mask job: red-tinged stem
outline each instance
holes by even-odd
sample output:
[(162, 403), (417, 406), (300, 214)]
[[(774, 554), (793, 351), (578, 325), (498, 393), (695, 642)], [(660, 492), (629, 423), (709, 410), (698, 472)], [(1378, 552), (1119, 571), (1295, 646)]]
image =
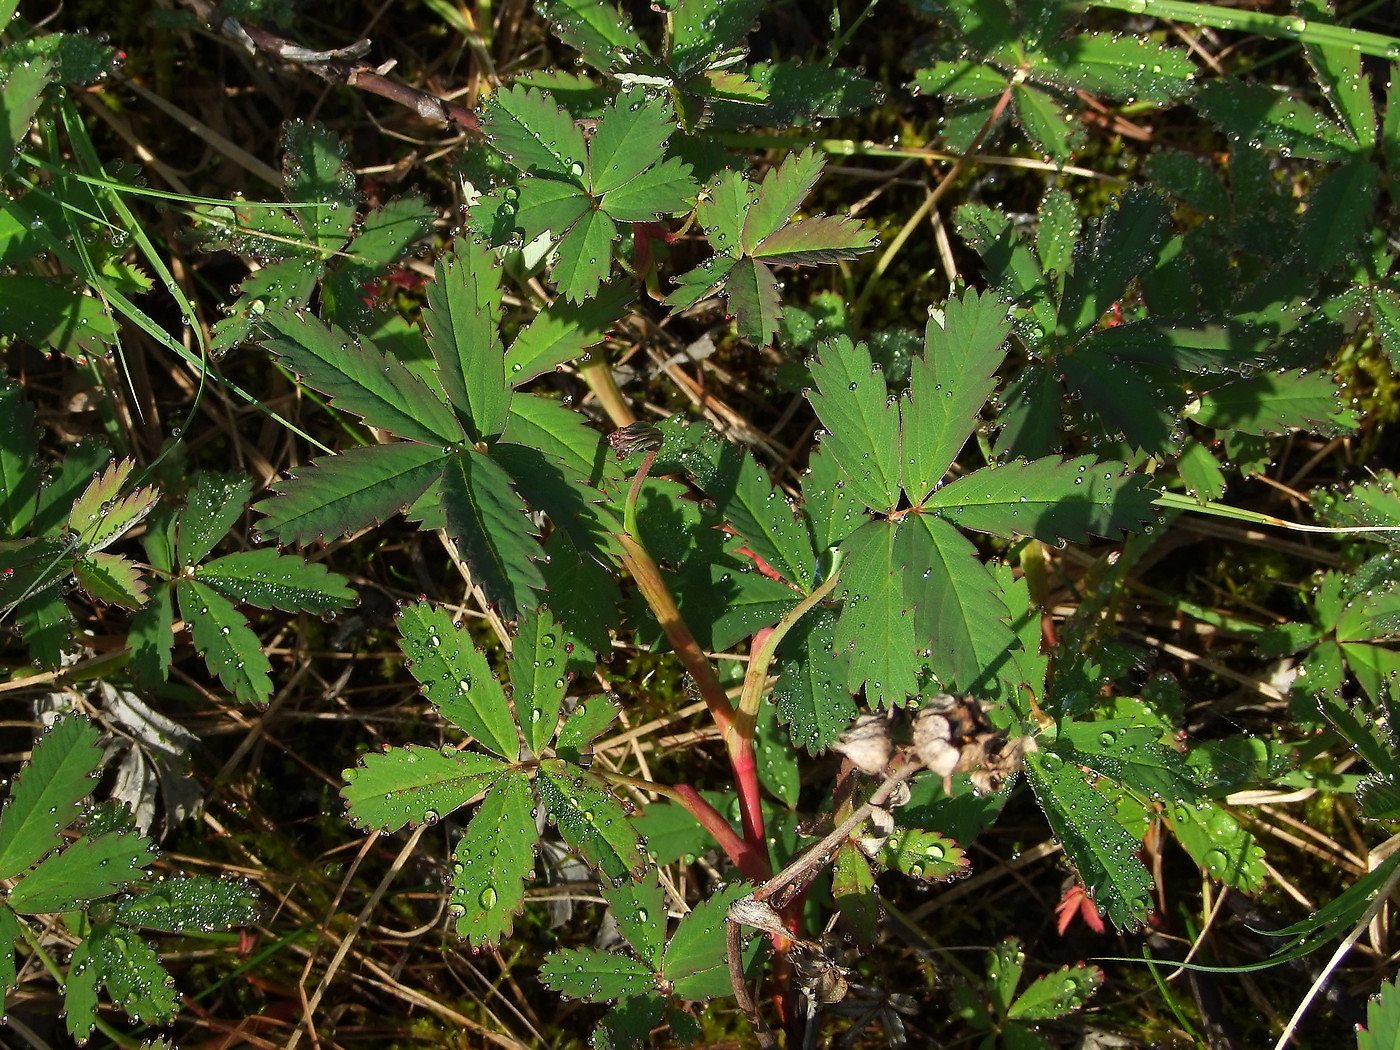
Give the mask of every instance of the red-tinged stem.
[(676, 785), (669, 790), (671, 794), (712, 836), (745, 876), (751, 881), (762, 882), (771, 877), (771, 867), (766, 851), (761, 853), (753, 848), (745, 839), (739, 837), (728, 822), (702, 797), (692, 788), (687, 785)]

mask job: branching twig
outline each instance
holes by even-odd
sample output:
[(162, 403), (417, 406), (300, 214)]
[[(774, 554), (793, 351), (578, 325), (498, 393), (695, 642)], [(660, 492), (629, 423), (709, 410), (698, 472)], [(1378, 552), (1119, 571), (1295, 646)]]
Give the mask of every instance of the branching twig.
[(376, 68), (360, 60), (372, 45), (367, 38), (345, 47), (322, 51), (308, 49), (260, 28), (244, 24), (225, 14), (210, 0), (181, 0), (200, 20), (250, 54), (280, 59), (306, 69), (331, 84), (341, 84), (379, 95), (415, 111), (419, 116), (445, 124), (453, 124), (468, 132), (476, 133), (480, 130), (475, 114), (465, 107), (387, 77), (388, 66)]

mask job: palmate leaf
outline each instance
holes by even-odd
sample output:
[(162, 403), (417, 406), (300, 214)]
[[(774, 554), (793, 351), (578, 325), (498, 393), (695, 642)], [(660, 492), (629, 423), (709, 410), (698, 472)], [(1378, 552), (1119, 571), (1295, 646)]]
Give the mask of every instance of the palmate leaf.
[(507, 772), (494, 782), (478, 807), (454, 851), (448, 910), (457, 934), (468, 939), (473, 949), (495, 946), (512, 931), (513, 919), (523, 909), (525, 881), (531, 877), (538, 840), (533, 812), (534, 801), (528, 772)]
[(535, 781), (536, 795), (547, 810), (565, 842), (604, 878), (616, 883), (639, 874), (645, 866), (645, 856), (639, 838), (618, 801), (587, 774), (575, 777), (563, 761), (550, 759), (540, 764)]
[(209, 667), (240, 703), (266, 704), (272, 696), (271, 667), (264, 653), (258, 636), (249, 628), (247, 619), (221, 594), (199, 580), (183, 579), (176, 586), (180, 613), (190, 628), (195, 646)]
[(97, 925), (74, 951), (70, 961), (65, 1000), (68, 1032), (80, 1041), (86, 1041), (96, 1023), (96, 987), (105, 985), (111, 998), (135, 1021), (149, 1023), (159, 1023), (169, 1019), (174, 1013), (178, 997), (170, 978), (162, 968), (156, 952), (132, 931), (106, 923)]
[(931, 515), (915, 514), (907, 517), (898, 533), (894, 565), (903, 575), (904, 592), (914, 611), (918, 648), (927, 650), (930, 665), (943, 687), (972, 693), (989, 700), (1000, 699), (1001, 683), (1016, 674), (1015, 653), (1019, 643), (1007, 623), (1008, 615), (998, 584), (978, 558), (975, 546), (947, 522)]
[(564, 694), (572, 674), (568, 669), (569, 659), (565, 631), (552, 617), (548, 608), (542, 606), (522, 620), (512, 648), (509, 670), (514, 706), (528, 748), (537, 755), (554, 735)]
[(404, 607), (395, 620), (401, 635), (400, 646), (408, 659), (411, 672), (422, 686), (424, 693), (444, 717), (470, 736), (506, 760), (513, 760), (519, 755), (519, 742), (515, 722), (502, 689), (483, 654), (475, 647), (466, 628), (456, 623), (445, 609), (435, 609), (425, 603), (415, 603)]
[(777, 329), (782, 315), (780, 295), (776, 279), (766, 264), (755, 259), (739, 259), (727, 267), (728, 274), (725, 280), (729, 308), (735, 318), (740, 334), (757, 345), (768, 345)]
[(997, 297), (970, 291), (945, 303), (941, 317), (930, 318), (925, 329), (925, 353), (912, 364), (908, 391), (899, 404), (902, 459), (901, 485), (916, 505), (941, 480), (973, 430), (982, 407), (995, 388), (995, 373), (1005, 355), (1005, 340), (1010, 329), (1006, 307)]
[(448, 459), (443, 475), (442, 504), (446, 517), (446, 529), (460, 547), (475, 580), (508, 619), (517, 617), (521, 611), (536, 604), (535, 592), (545, 587), (537, 562), (541, 554), (535, 529), (509, 475), (489, 457), (470, 448)]
[(791, 154), (765, 174), (759, 186), (752, 191), (740, 238), (740, 245), (744, 254), (755, 255), (760, 244), (789, 222), (820, 176), (825, 164), (825, 156), (814, 149), (810, 148), (800, 153)]
[(1095, 462), (1093, 455), (1067, 460), (1052, 457), (1029, 462), (1019, 461), (982, 468), (932, 492), (923, 502), (923, 510), (937, 509), (961, 527), (1000, 536), (1031, 536), (1053, 544), (1086, 541), (1092, 534), (1116, 539), (1156, 522), (1159, 518), (1146, 475), (1131, 473), (1123, 462)]
[(814, 549), (821, 554), (847, 537), (868, 519), (863, 504), (844, 484), (845, 477), (841, 464), (819, 444), (810, 454), (807, 471), (802, 478), (802, 508), (813, 536)]
[(332, 405), (364, 418), (368, 424), (386, 429), (403, 438), (442, 445), (461, 441), (466, 435), (452, 411), (397, 359), (387, 356), (367, 340), (353, 339), (343, 330), (325, 325), (307, 313), (275, 309), (263, 313), (260, 323), (270, 334), (262, 340), (264, 346), (282, 359), (310, 385), (330, 397)]
[(1013, 83), (1012, 93), (1017, 121), (1026, 135), (1039, 150), (1062, 163), (1070, 159), (1080, 147), (1084, 138), (1083, 128), (1070, 122), (1061, 103), (1051, 93), (1024, 82)]
[(421, 196), (407, 196), (391, 200), (382, 207), (371, 211), (362, 218), (359, 231), (338, 257), (338, 265), (328, 273), (321, 286), (322, 318), (349, 331), (361, 331), (368, 327), (373, 311), (366, 301), (366, 288), (379, 280), (390, 267), (398, 263), (407, 253), (412, 245), (427, 234), (437, 214)]
[(651, 967), (632, 956), (590, 948), (574, 949), (565, 948), (550, 954), (540, 968), (539, 977), (546, 986), (561, 994), (591, 1002), (601, 1002), (642, 993), (656, 987), (657, 977)]
[(242, 514), (252, 491), (252, 481), (244, 475), (199, 472), (187, 496), (175, 524), (175, 549), (179, 565), (195, 565), (209, 554)]
[(765, 6), (764, 0), (679, 0), (670, 13), (669, 58), (672, 67), (679, 76), (700, 67), (721, 52), (740, 43), (753, 27), (755, 21)]
[(401, 442), (356, 448), (314, 461), (297, 475), (274, 485), (276, 495), (253, 506), (265, 515), (258, 528), (284, 544), (306, 544), (382, 522), (412, 504), (443, 472), (444, 464), (456, 454), (437, 445), (412, 442)]
[(62, 851), (50, 854), (12, 888), (7, 898), (8, 905), (20, 914), (39, 914), (74, 910), (89, 902), (111, 896), (145, 878), (144, 868), (156, 858), (150, 841), (136, 832), (109, 832), (93, 838), (83, 836), (71, 842)]
[(93, 779), (102, 764), (102, 752), (96, 745), (100, 733), (87, 719), (70, 716), (60, 718), (36, 741), (29, 759), (13, 782), (9, 797), (0, 813), (0, 878), (11, 878), (63, 843), (60, 834), (81, 815), (80, 801), (93, 789)]
[(1047, 280), (1039, 260), (1025, 239), (1004, 213), (979, 204), (964, 204), (955, 211), (957, 233), (983, 257), (991, 280), (1006, 299), (1030, 310), (1034, 333), (1027, 330), (1028, 342), (1034, 348), (1054, 329), (1056, 308), (1051, 296), (1051, 283)]
[(1197, 422), (1210, 427), (1263, 435), (1280, 434), (1301, 430), (1329, 434), (1356, 429), (1357, 417), (1353, 409), (1343, 407), (1337, 382), (1331, 375), (1296, 369), (1279, 372), (1265, 372), (1218, 387), (1202, 395), (1197, 409), (1189, 415)]
[(501, 311), (501, 291), (496, 259), (488, 249), (468, 237), (459, 238), (451, 251), (437, 262), (434, 281), (428, 286), (426, 307), (423, 313), (426, 341), (437, 365), (436, 371), (450, 403), (473, 441), (496, 437), (504, 427), (509, 414), (512, 390), (506, 379), (506, 364), (497, 333)]
[(763, 239), (752, 251), (752, 256), (774, 265), (809, 265), (835, 262), (851, 258), (874, 247), (879, 240), (876, 231), (864, 227), (859, 220), (848, 217), (818, 216), (791, 222)]
[(124, 557), (105, 553), (93, 553), (73, 563), (73, 572), (79, 586), (94, 599), (128, 609), (137, 609), (146, 602), (146, 583), (138, 566)]
[(595, 132), (588, 145), (588, 176), (590, 190), (597, 195), (605, 195), (636, 179), (662, 155), (666, 143), (677, 127), (669, 105), (655, 105), (644, 90), (636, 86), (623, 90), (603, 111)]
[(341, 790), (351, 823), (361, 829), (394, 832), (410, 824), (430, 824), (461, 807), (498, 780), (509, 768), (496, 758), (467, 751), (442, 750), (411, 744), (384, 752), (370, 752), (363, 757), (359, 766), (343, 771), (346, 782)]
[(1078, 337), (1098, 322), (1112, 303), (1121, 298), (1130, 281), (1155, 261), (1171, 229), (1170, 211), (1165, 200), (1149, 190), (1129, 190), (1119, 201), (1117, 207), (1105, 216), (1087, 253), (1080, 254), (1066, 279), (1058, 317), (1059, 331), (1069, 337)]
[(357, 600), (344, 577), (329, 571), (324, 565), (270, 550), (258, 550), (231, 554), (199, 565), (194, 571), (194, 577), (234, 601), (289, 612), (303, 611), (323, 615), (351, 605)]
[(291, 212), (309, 240), (327, 256), (345, 243), (354, 221), (356, 200), (355, 175), (345, 160), (346, 146), (338, 136), (321, 124), (295, 119), (284, 124), (282, 134), (284, 191), (288, 201), (296, 205)]
[(1055, 752), (1044, 748), (1026, 755), (1026, 774), (1052, 829), (1097, 905), (1118, 928), (1138, 928), (1146, 919), (1151, 906), (1152, 878), (1136, 855), (1141, 844), (1118, 823), (1108, 800), (1087, 782), (1079, 768)]
[(884, 375), (873, 364), (865, 344), (854, 344), (844, 335), (824, 346), (818, 360), (810, 366), (817, 389), (806, 394), (827, 432), (822, 438), (821, 445), (841, 466), (846, 476), (846, 487), (871, 509), (886, 511), (895, 509), (900, 499), (899, 415), (889, 402)]
[(1057, 359), (1067, 386), (1078, 393), (1091, 412), (1099, 417), (1105, 433), (1111, 437), (1120, 435), (1136, 449), (1163, 455), (1174, 455), (1182, 440), (1178, 408), (1186, 400), (1178, 388), (1163, 387), (1160, 374), (1155, 378), (1136, 366), (1092, 352), (1077, 352)]
[(230, 879), (196, 875), (163, 878), (138, 894), (118, 901), (112, 914), (124, 925), (174, 933), (191, 932), (195, 933), (251, 924), (258, 916), (257, 894), (248, 883)]
[[(833, 640), (835, 652), (848, 661), (847, 692), (857, 692), (864, 686), (871, 705), (902, 706), (904, 698), (918, 691), (917, 674), (920, 663), (915, 654), (920, 645), (895, 546), (899, 526), (887, 521), (871, 521), (842, 543), (847, 558), (841, 578), (846, 598)], [(871, 639), (879, 639), (879, 644), (870, 644)]]
[(696, 185), (691, 176), (691, 167), (677, 158), (672, 158), (648, 169), (626, 184), (608, 192), (601, 201), (601, 208), (619, 222), (639, 222), (654, 221), (663, 216), (681, 214), (688, 211), (696, 192)]
[(1034, 78), (1065, 88), (1085, 90), (1094, 94), (1166, 104), (1181, 97), (1191, 89), (1196, 68), (1183, 49), (1166, 47), (1141, 36), (1116, 36), (1099, 33), (1077, 33), (1044, 47), (1031, 57)]

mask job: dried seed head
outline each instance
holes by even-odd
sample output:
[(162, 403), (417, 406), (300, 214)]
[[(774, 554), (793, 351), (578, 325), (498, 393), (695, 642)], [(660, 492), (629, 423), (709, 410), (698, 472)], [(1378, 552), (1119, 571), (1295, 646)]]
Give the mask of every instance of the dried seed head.
[(867, 713), (858, 717), (834, 746), (835, 750), (843, 754), (860, 771), (869, 775), (877, 775), (883, 772), (891, 757), (892, 751), (888, 720), (884, 714)]

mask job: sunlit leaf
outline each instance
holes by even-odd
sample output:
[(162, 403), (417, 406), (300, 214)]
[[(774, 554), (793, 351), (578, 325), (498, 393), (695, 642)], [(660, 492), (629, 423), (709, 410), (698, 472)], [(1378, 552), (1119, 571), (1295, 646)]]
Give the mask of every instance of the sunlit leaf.
[(249, 628), (247, 619), (222, 595), (209, 586), (195, 579), (181, 580), (176, 589), (181, 615), (190, 627), (196, 649), (223, 684), (241, 703), (266, 703), (272, 696), (271, 667), (256, 633)]
[(0, 877), (11, 878), (63, 843), (60, 834), (81, 815), (80, 801), (93, 789), (93, 779), (102, 762), (102, 751), (96, 747), (99, 731), (84, 718), (70, 716), (58, 719), (36, 742), (29, 758), (14, 781), (0, 817)]
[(448, 910), (457, 933), (468, 940), (474, 949), (494, 946), (511, 933), (514, 918), (523, 908), (525, 883), (532, 875), (538, 839), (535, 823), (530, 778), (526, 772), (508, 772), (495, 781), (477, 809), (454, 851)]
[(442, 750), (411, 744), (401, 748), (365, 754), (359, 766), (344, 771), (346, 782), (341, 792), (347, 803), (349, 821), (362, 829), (392, 832), (410, 824), (432, 823), (451, 813), (496, 782), (508, 769), (496, 758), (467, 751)]
[(64, 849), (48, 856), (20, 879), (8, 894), (7, 905), (22, 914), (38, 914), (73, 910), (88, 902), (111, 896), (144, 879), (144, 869), (155, 857), (150, 841), (135, 832), (110, 832), (93, 838), (83, 836), (68, 843)]
[(817, 361), (810, 366), (817, 389), (806, 394), (827, 432), (822, 439), (822, 448), (836, 459), (845, 472), (847, 488), (874, 510), (891, 510), (900, 500), (899, 415), (889, 402), (884, 375), (873, 366), (865, 344), (852, 344), (844, 335), (825, 345)]
[(330, 571), (321, 563), (267, 549), (235, 553), (201, 564), (193, 576), (232, 600), (264, 608), (277, 609), (290, 612), (305, 611), (318, 615), (325, 615), (354, 603), (356, 596), (344, 577)]
[(564, 840), (604, 877), (615, 883), (639, 873), (645, 865), (645, 857), (637, 833), (630, 823), (620, 803), (609, 793), (591, 783), (589, 775), (575, 776), (562, 761), (549, 760), (540, 764), (535, 781), (537, 794)]

